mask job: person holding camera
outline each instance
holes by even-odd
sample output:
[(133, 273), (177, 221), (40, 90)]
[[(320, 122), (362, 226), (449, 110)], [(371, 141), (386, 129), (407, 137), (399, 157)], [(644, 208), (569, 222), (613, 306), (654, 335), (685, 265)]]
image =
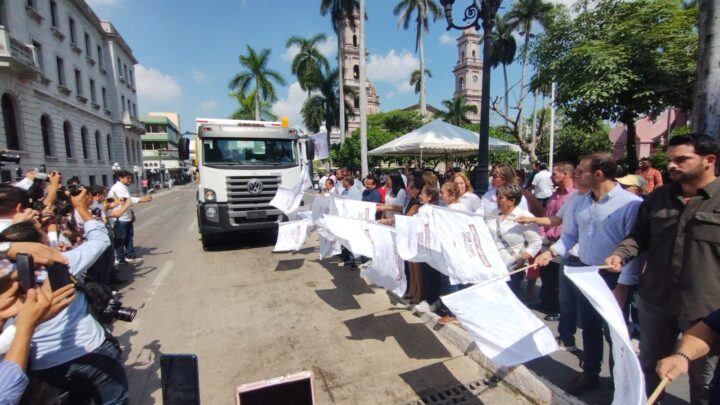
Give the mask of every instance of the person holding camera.
[[(92, 398), (96, 403), (109, 404), (125, 404), (129, 403), (127, 377), (121, 362), (121, 351), (115, 340), (96, 319), (89, 310), (89, 298), (85, 292), (78, 290), (75, 299), (55, 317), (43, 323), (36, 328), (32, 338), (30, 357), (31, 373), (48, 384), (68, 392), (72, 398)], [(82, 283), (84, 274), (101, 256), (110, 245), (107, 229), (101, 222), (94, 219), (87, 205), (87, 189), (81, 188), (80, 193), (71, 197), (71, 202), (83, 221), (85, 241), (71, 250), (61, 253), (68, 265), (67, 270)], [(76, 400), (70, 403), (81, 402)]]
[[(114, 225), (115, 238), (121, 242), (116, 247), (116, 258), (119, 264), (137, 263), (139, 259), (136, 254), (133, 244), (134, 228), (134, 215), (131, 209), (122, 213), (117, 219)], [(132, 183), (133, 173), (124, 170), (117, 173), (117, 181), (108, 192), (108, 197), (120, 199), (122, 203), (129, 199), (132, 204), (143, 203), (152, 201), (152, 196), (148, 195), (141, 197), (131, 197), (128, 186)]]

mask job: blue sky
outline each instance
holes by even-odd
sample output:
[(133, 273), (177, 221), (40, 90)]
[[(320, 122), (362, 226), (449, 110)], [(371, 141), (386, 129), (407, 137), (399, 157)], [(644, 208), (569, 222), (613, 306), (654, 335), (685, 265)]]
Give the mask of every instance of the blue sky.
[[(320, 16), (318, 0), (86, 0), (99, 16), (112, 22), (130, 46), (139, 63), (136, 67), (139, 113), (144, 114), (150, 111), (177, 111), (181, 115), (181, 131), (194, 131), (195, 117), (228, 117), (236, 108), (236, 101), (229, 96), (228, 82), (241, 69), (237, 57), (250, 45), (256, 49), (267, 48), (272, 50), (270, 66), (284, 76), (288, 85), (277, 87), (278, 100), (272, 107), (276, 114), (289, 117), (291, 125), (302, 125), (299, 110), (306, 96), (290, 72), (292, 53), (285, 48), (286, 39), (293, 35), (308, 37), (324, 31), (331, 39), (321, 48), (333, 64), (336, 52), (336, 41), (329, 18)], [(415, 50), (414, 29), (405, 30), (399, 27), (392, 10), (396, 2), (392, 0), (367, 0), (366, 45), (369, 52), (368, 76), (379, 92), (382, 112), (417, 104), (418, 98), (408, 84), (410, 73), (420, 65)], [(439, 20), (432, 24), (424, 40), (426, 65), (434, 75), (427, 83), (427, 102), (441, 109), (441, 100), (452, 98), (454, 87), (452, 70), (457, 58), (456, 39), (460, 31), (445, 31), (445, 20)], [(503, 86), (501, 69), (493, 70), (491, 97), (500, 96)], [(510, 84), (519, 81), (520, 69), (518, 64), (509, 68)], [(458, 0), (455, 9), (459, 9), (471, 0)], [(504, 13), (511, 7), (511, 0), (505, 0)]]

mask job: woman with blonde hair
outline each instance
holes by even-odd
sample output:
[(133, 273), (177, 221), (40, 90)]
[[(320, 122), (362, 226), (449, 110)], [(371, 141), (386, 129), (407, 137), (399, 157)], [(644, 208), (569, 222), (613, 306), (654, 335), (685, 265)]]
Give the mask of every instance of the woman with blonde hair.
[(451, 177), (451, 181), (459, 187), (460, 193), (459, 202), (465, 205), (468, 211), (473, 212), (477, 211), (481, 207), (482, 203), (481, 199), (473, 192), (473, 188), (466, 174), (461, 172), (455, 174)]
[(468, 211), (467, 207), (462, 203), (461, 204), (460, 199), (461, 195), (459, 186), (453, 182), (449, 181), (443, 184), (440, 191), (440, 197), (445, 204), (449, 208), (454, 209), (462, 211)]
[[(497, 205), (497, 197), (496, 190), (505, 185), (518, 185), (518, 179), (515, 171), (511, 166), (506, 163), (497, 163), (493, 168), (491, 175), (491, 187), (483, 196), (481, 200), (481, 207), (474, 212), (485, 216), (490, 211), (494, 210)], [(518, 206), (524, 210), (530, 212), (536, 216), (544, 216), (544, 209), (538, 200), (532, 193), (527, 193), (523, 192), (523, 196)]]

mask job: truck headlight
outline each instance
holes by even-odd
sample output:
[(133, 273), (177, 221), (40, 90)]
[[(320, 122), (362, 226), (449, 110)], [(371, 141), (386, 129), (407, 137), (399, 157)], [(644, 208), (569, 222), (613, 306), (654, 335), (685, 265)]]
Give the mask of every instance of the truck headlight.
[(208, 219), (212, 219), (216, 217), (217, 215), (217, 209), (214, 207), (207, 207), (205, 211), (206, 216)]
[(208, 202), (212, 201), (216, 201), (216, 195), (214, 191), (210, 189), (204, 189), (204, 195), (205, 201), (209, 201)]

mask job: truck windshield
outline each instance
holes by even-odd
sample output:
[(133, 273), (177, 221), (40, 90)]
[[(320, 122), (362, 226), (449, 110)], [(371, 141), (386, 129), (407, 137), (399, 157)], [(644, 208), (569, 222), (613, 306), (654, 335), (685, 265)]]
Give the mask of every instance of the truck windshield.
[(236, 165), (293, 165), (297, 164), (296, 144), (295, 140), (278, 139), (219, 139), (203, 139), (203, 160), (205, 164)]

